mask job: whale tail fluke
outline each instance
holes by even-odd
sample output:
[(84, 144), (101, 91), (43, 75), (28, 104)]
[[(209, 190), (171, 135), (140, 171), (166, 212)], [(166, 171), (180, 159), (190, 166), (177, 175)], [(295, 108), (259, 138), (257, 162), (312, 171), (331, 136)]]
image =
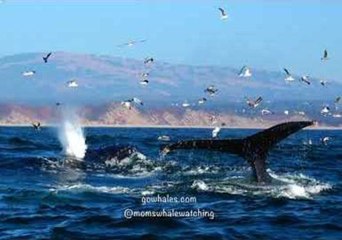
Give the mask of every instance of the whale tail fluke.
[(217, 139), (181, 141), (173, 144), (167, 145), (162, 148), (162, 152), (166, 154), (171, 151), (178, 149), (202, 149), (226, 152), (238, 155), (246, 159), (252, 168), (254, 177), (257, 182), (267, 182), (271, 179), (266, 170), (265, 164), (269, 150), (276, 144), (290, 135), (314, 123), (313, 121), (300, 121), (296, 122), (288, 122), (279, 124), (250, 136), (240, 139), (229, 139), (215, 140)]

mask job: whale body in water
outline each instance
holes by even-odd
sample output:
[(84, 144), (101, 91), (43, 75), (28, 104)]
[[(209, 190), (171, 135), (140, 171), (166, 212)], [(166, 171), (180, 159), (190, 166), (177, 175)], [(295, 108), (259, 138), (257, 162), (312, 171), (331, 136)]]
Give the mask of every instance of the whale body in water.
[(198, 140), (182, 141), (164, 146), (161, 151), (165, 154), (178, 149), (202, 149), (225, 152), (235, 154), (247, 160), (251, 167), (253, 172), (253, 177), (257, 182), (262, 183), (270, 182), (271, 178), (266, 170), (266, 161), (269, 150), (276, 144), (290, 135), (306, 127), (314, 124), (314, 121), (299, 121), (295, 122), (287, 122), (279, 124), (250, 136), (238, 139), (210, 139)]

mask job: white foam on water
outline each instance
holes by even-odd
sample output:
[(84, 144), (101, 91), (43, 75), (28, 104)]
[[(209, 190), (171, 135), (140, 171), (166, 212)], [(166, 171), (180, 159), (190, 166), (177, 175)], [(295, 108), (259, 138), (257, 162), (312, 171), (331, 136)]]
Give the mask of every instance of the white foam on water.
[(61, 186), (54, 190), (55, 191), (63, 191), (82, 192), (93, 192), (108, 193), (115, 194), (128, 193), (132, 192), (132, 190), (128, 188), (119, 186), (112, 187), (102, 186), (95, 186), (88, 184), (80, 184), (67, 185)]
[(286, 183), (285, 185), (281, 185), (274, 191), (275, 197), (284, 197), (294, 199), (301, 199), (299, 198), (309, 199), (313, 198), (313, 196), (318, 194), (323, 191), (331, 189), (332, 187), (330, 184), (321, 182), (311, 177), (307, 176), (303, 174), (288, 174), (278, 175), (270, 171), (269, 172), (271, 177), (278, 180), (282, 183)]
[(223, 193), (238, 195), (264, 195), (277, 198), (302, 199), (310, 199), (322, 192), (333, 188), (330, 184), (321, 182), (311, 177), (301, 174), (290, 173), (284, 174), (277, 174), (269, 170), (268, 171), (273, 180), (273, 183), (263, 185), (248, 181), (245, 178), (234, 176), (226, 178), (218, 182), (216, 181), (207, 181), (206, 183), (201, 180), (195, 180), (192, 185), (191, 188), (195, 189), (199, 191)]
[(191, 188), (196, 189), (202, 191), (208, 191), (209, 189), (208, 185), (203, 181), (201, 180), (196, 180), (192, 183)]

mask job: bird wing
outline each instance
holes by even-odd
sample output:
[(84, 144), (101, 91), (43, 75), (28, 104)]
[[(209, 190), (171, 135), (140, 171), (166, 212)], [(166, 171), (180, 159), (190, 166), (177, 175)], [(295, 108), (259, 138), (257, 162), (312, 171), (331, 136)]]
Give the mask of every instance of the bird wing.
[(263, 99), (261, 98), (263, 97), (258, 97), (255, 101), (256, 104), (260, 103)]
[(328, 53), (327, 50), (324, 50), (324, 58), (327, 58), (328, 57)]
[(247, 66), (246, 65), (244, 66), (240, 69), (239, 75), (241, 75), (246, 68)]
[(143, 102), (139, 99), (135, 97), (134, 96), (133, 100), (135, 103), (143, 105)]
[(284, 69), (285, 73), (288, 75), (290, 75), (289, 71), (285, 68)]
[(222, 15), (225, 15), (225, 12), (223, 8), (218, 8)]

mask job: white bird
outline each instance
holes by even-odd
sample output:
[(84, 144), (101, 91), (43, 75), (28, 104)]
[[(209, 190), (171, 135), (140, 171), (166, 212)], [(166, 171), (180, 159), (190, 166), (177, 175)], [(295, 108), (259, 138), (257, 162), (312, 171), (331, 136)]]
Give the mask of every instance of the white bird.
[(247, 103), (249, 107), (256, 108), (262, 101), (263, 100), (262, 97), (259, 97), (255, 100), (251, 99), (247, 99), (246, 102)]
[(143, 81), (142, 79), (139, 83), (142, 85), (148, 85), (149, 81), (150, 80), (145, 79)]
[(272, 115), (273, 113), (273, 112), (267, 109), (262, 109), (261, 112), (262, 115)]
[(322, 138), (322, 143), (325, 145), (329, 144), (327, 143), (332, 139), (329, 137), (326, 137)]
[(77, 88), (79, 86), (77, 82), (75, 81), (77, 80), (71, 80), (67, 82), (67, 86), (70, 88)]
[(130, 100), (133, 102), (139, 105), (143, 105), (143, 102), (138, 98), (134, 97)]
[(332, 115), (332, 117), (337, 118), (341, 118), (342, 116), (342, 114), (341, 114), (336, 113)]
[(182, 107), (186, 108), (190, 106), (191, 105), (187, 102), (183, 102), (185, 103), (182, 103)]
[(218, 135), (221, 129), (220, 127), (215, 127), (212, 132), (212, 138), (217, 138)]
[(130, 110), (131, 110), (133, 104), (141, 105), (142, 107), (143, 103), (139, 98), (134, 97), (125, 101), (122, 101), (121, 104), (123, 106)]
[(324, 115), (326, 115), (330, 113), (330, 109), (329, 106), (324, 106), (321, 110), (321, 114)]
[(305, 116), (307, 114), (303, 111), (296, 111), (295, 113), (302, 116)]
[(309, 76), (305, 75), (303, 75), (300, 80), (305, 83), (309, 85), (311, 84), (310, 79), (309, 81)]
[(145, 64), (153, 63), (154, 62), (154, 58), (152, 57), (146, 57), (144, 61), (144, 65)]
[(118, 45), (116, 46), (121, 47), (131, 47), (139, 43), (142, 43), (146, 41), (145, 39), (143, 40), (132, 40), (128, 42)]
[(239, 77), (242, 77), (247, 78), (252, 76), (252, 74), (251, 69), (247, 66), (246, 65), (242, 67), (239, 73)]
[(220, 13), (221, 19), (224, 20), (228, 18), (228, 15), (223, 8), (220, 7), (220, 8), (217, 9), (221, 12)]
[(289, 115), (289, 111), (288, 110), (284, 110), (284, 114), (287, 115)]
[(204, 96), (203, 98), (202, 98), (198, 100), (198, 104), (200, 104), (200, 105), (205, 103), (207, 100)]
[(324, 56), (320, 59), (323, 61), (330, 59), (328, 57), (328, 53), (326, 49), (325, 48), (323, 55)]
[(149, 72), (143, 72), (143, 74), (142, 72), (140, 76), (143, 78), (147, 78), (149, 76)]
[(213, 85), (211, 85), (205, 89), (204, 92), (210, 95), (211, 96), (213, 96), (217, 93), (218, 89)]
[(162, 135), (158, 137), (158, 140), (161, 141), (170, 141), (170, 137), (166, 135)]
[(28, 77), (32, 76), (36, 74), (36, 71), (26, 71), (22, 72), (22, 74), (24, 77)]
[(291, 82), (295, 80), (294, 78), (286, 68), (282, 69), (284, 70), (286, 74), (286, 78), (284, 80), (287, 82)]
[(122, 106), (130, 110), (131, 110), (132, 106), (132, 102), (129, 100), (125, 101), (122, 101), (121, 104)]
[(327, 86), (326, 85), (328, 82), (324, 80), (320, 80), (320, 84), (323, 86)]

